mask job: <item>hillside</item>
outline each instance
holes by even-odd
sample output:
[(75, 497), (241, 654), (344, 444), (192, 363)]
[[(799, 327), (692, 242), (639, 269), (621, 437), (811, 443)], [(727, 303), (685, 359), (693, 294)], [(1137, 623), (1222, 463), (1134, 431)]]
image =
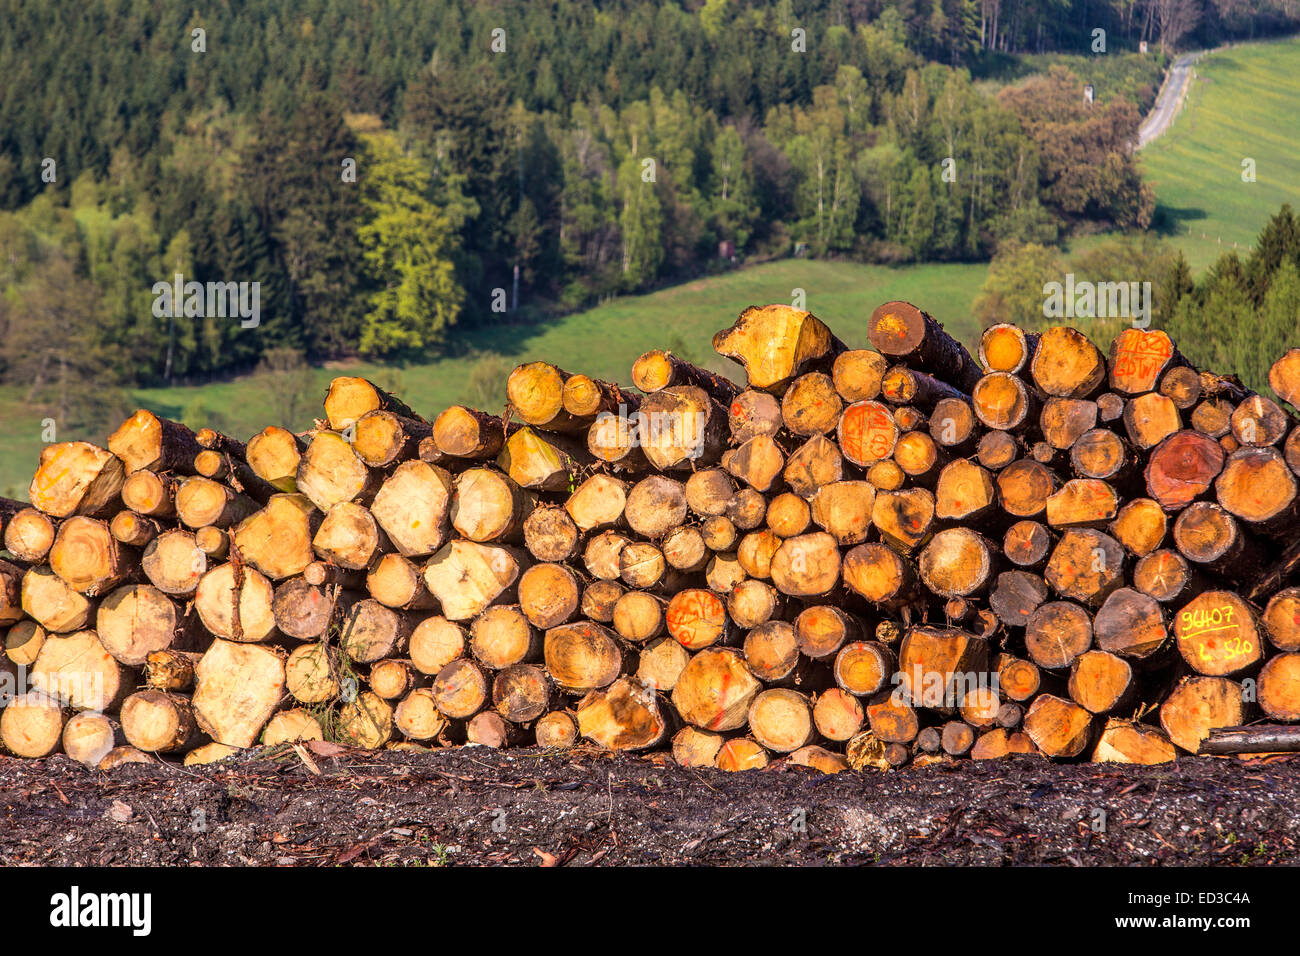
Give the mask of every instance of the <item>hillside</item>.
[[(1205, 268), (1234, 243), (1245, 252), (1268, 217), (1283, 203), (1300, 204), (1300, 157), (1293, 147), (1300, 135), (1300, 37), (1283, 41), (1235, 46), (1206, 57), (1199, 63), (1185, 105), (1167, 133), (1140, 153), (1144, 177), (1154, 188), (1157, 199), (1157, 226), (1185, 251), (1194, 272)], [(1255, 160), (1256, 183), (1242, 181), (1242, 160)]]

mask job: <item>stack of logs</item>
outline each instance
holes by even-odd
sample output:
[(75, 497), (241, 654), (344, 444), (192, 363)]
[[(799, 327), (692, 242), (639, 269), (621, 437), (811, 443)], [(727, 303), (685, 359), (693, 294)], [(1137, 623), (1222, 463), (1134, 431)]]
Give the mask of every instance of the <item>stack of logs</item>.
[(746, 387), (659, 350), (641, 356), (630, 371), (635, 391), (535, 361), (512, 371), (503, 416), (454, 405), (430, 421), (363, 378), (335, 378), (324, 401), (325, 419), (305, 435), (270, 426), (246, 442), (137, 411), (99, 447), (82, 441), (48, 445), (30, 488), (31, 504), (0, 502), (7, 561), (0, 562), (0, 620), (6, 627), (0, 740), (11, 754), (35, 758), (58, 751), (97, 767), (170, 754), (200, 763), (257, 745), (321, 738), (364, 748), (475, 744), (668, 750), (679, 763), (748, 770), (778, 757), (827, 771), (1018, 754), (1155, 764), (1200, 749), (1213, 730), (1256, 720), (1300, 721), (1300, 588), (1286, 586), (1300, 559), (1300, 428), (1282, 404), (1300, 402), (1300, 348), (1279, 359), (1269, 380), (1278, 402), (1187, 363), (1163, 330), (1126, 328), (1104, 354), (1077, 330), (1060, 327), (1033, 334), (1005, 324), (985, 330), (976, 359), (916, 306), (890, 301), (872, 313), (866, 332), (874, 350), (848, 348), (813, 314), (780, 305), (750, 308), (712, 341), (716, 351), (744, 368)]

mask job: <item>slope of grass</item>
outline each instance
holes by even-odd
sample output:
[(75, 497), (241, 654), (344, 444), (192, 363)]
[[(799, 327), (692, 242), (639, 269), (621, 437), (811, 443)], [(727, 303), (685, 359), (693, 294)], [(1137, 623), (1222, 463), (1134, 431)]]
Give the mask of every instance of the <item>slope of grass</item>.
[[(1185, 105), (1167, 132), (1140, 153), (1145, 179), (1154, 187), (1158, 202), (1157, 225), (1186, 252), (1194, 271), (1208, 266), (1225, 250), (1249, 248), (1267, 219), (1286, 201), (1300, 207), (1300, 154), (1294, 145), (1300, 141), (1300, 37), (1282, 41), (1236, 46), (1206, 57), (1197, 65)], [(1255, 160), (1257, 182), (1244, 182), (1242, 161), (1248, 158)]]
[[(244, 440), (272, 422), (300, 429), (308, 427), (330, 378), (341, 373), (366, 376), (398, 392), (418, 413), (430, 418), (448, 404), (475, 400), (470, 380), (477, 364), (493, 362), (501, 373), (522, 360), (545, 359), (570, 370), (627, 383), (632, 360), (649, 348), (671, 347), (690, 359), (728, 373), (738, 368), (713, 354), (710, 337), (748, 305), (792, 301), (796, 289), (803, 289), (806, 305), (850, 345), (866, 345), (865, 322), (874, 306), (891, 299), (907, 299), (927, 310), (967, 343), (973, 343), (978, 331), (969, 307), (987, 271), (984, 264), (939, 264), (894, 268), (835, 262), (784, 260), (680, 285), (645, 295), (618, 298), (593, 309), (538, 326), (501, 325), (465, 335), (468, 355), (398, 369), (365, 363), (312, 370), (311, 399), (298, 421), (282, 421), (283, 402), (263, 378), (253, 376), (202, 386), (135, 390), (134, 402), (195, 427), (207, 424)], [(0, 485), (0, 494), (23, 500), (42, 445), (42, 413), (25, 405), (19, 388), (0, 388)], [(61, 428), (56, 421), (56, 440), (84, 439), (103, 444), (105, 434)], [(501, 400), (482, 403), (496, 411)]]

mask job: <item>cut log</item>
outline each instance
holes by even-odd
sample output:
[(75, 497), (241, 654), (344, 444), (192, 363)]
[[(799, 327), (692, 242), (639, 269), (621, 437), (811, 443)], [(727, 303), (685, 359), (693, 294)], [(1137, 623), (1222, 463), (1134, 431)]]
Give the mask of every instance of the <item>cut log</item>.
[(768, 436), (757, 436), (737, 448), (722, 453), (721, 460), (723, 468), (741, 482), (762, 493), (772, 492), (779, 481), (786, 464), (784, 454), (774, 440)]
[(988, 428), (1004, 431), (1018, 430), (1028, 424), (1037, 405), (1023, 380), (1013, 374), (1000, 372), (991, 372), (978, 380), (970, 396), (974, 412), (979, 421)]
[(1158, 548), (1164, 541), (1168, 527), (1167, 516), (1158, 503), (1149, 498), (1135, 498), (1124, 504), (1119, 510), (1114, 521), (1109, 526), (1110, 532), (1123, 546), (1127, 552), (1137, 557), (1144, 557)]
[(801, 598), (812, 598), (829, 594), (838, 582), (840, 574), (840, 554), (835, 538), (824, 532), (815, 532), (783, 540), (771, 563), (772, 584), (782, 593)]
[(705, 390), (691, 386), (674, 386), (653, 393), (644, 400), (637, 415), (637, 434), (641, 448), (649, 462), (658, 470), (687, 469), (698, 461), (714, 462), (724, 446), (729, 433), (727, 414), (723, 406), (714, 401)]
[(214, 641), (195, 668), (196, 686), (192, 702), (194, 714), (199, 727), (216, 742), (238, 747), (251, 747), (278, 704), (285, 690), (285, 667), (283, 654), (263, 645), (235, 643), (219, 639)]
[(47, 635), (45, 629), (33, 620), (25, 619), (14, 624), (6, 633), (4, 646), (6, 659), (13, 664), (27, 667), (34, 662)]
[(838, 481), (843, 477), (843, 459), (836, 443), (822, 435), (813, 435), (788, 457), (781, 477), (792, 492), (806, 499), (813, 498), (821, 486)]
[(1270, 599), (1262, 619), (1266, 634), (1271, 644), (1280, 651), (1287, 652), (1300, 651), (1300, 588), (1292, 587), (1277, 592)]
[[(816, 525), (831, 535), (839, 545), (849, 546), (865, 542), (871, 527), (871, 518), (876, 498), (876, 489), (867, 481), (837, 481), (822, 485), (811, 501), (811, 508), (805, 506), (800, 514), (807, 514)], [(790, 498), (802, 504), (804, 500), (792, 495), (786, 495), (774, 500), (768, 509), (768, 520), (771, 525), (774, 510), (783, 499)], [(783, 538), (797, 537), (808, 526), (805, 520), (803, 527), (796, 530), (789, 525), (784, 528), (789, 534), (779, 534)]]
[(745, 725), (749, 707), (762, 686), (748, 670), (740, 653), (728, 648), (707, 648), (695, 655), (682, 672), (672, 693), (673, 705), (684, 721), (699, 728), (716, 732), (736, 730)]
[(1272, 447), (1243, 447), (1230, 455), (1225, 466), (1214, 482), (1216, 498), (1225, 509), (1258, 531), (1273, 536), (1291, 533), (1300, 523), (1300, 502), (1297, 498), (1297, 484), (1295, 476), (1280, 453)]
[(660, 693), (671, 693), (691, 656), (680, 644), (670, 638), (659, 638), (640, 650), (636, 677)]
[(1094, 729), (1092, 718), (1088, 711), (1074, 702), (1048, 694), (1037, 696), (1026, 712), (1023, 723), (1025, 733), (1039, 750), (1051, 757), (1064, 758), (1076, 757), (1083, 752), (1091, 741)]
[(1047, 587), (1041, 576), (1020, 570), (1013, 570), (1000, 573), (989, 599), (989, 607), (1001, 622), (1009, 627), (1026, 627), (1034, 611), (1047, 600)]
[(485, 460), (494, 458), (499, 454), (507, 432), (507, 426), (501, 417), (460, 405), (453, 405), (441, 412), (434, 421), (432, 434), (438, 449), (447, 455), (468, 460)]
[(999, 498), (1004, 511), (1017, 518), (1030, 518), (1044, 513), (1049, 498), (1057, 491), (1058, 483), (1054, 472), (1039, 462), (1029, 459), (1020, 459), (1010, 463), (999, 471), (996, 477)]
[(894, 671), (895, 659), (893, 652), (877, 641), (853, 641), (840, 648), (833, 665), (833, 673), (836, 684), (842, 689), (855, 697), (872, 697), (884, 689)]
[(1200, 674), (1217, 677), (1231, 676), (1251, 668), (1262, 659), (1263, 643), (1259, 620), (1253, 608), (1236, 593), (1222, 590), (1200, 592), (1174, 614), (1174, 632), (1178, 648), (1187, 664)]
[(466, 658), (459, 658), (448, 663), (436, 676), (431, 686), (435, 705), (438, 711), (449, 718), (458, 720), (467, 719), (482, 710), (489, 700), (489, 682), (483, 671), (478, 665)]
[(414, 623), (410, 617), (385, 606), (372, 599), (364, 599), (350, 606), (341, 621), (339, 641), (340, 647), (350, 659), (358, 663), (367, 664), (373, 663), (383, 658), (401, 654), (405, 652)]
[(75, 515), (95, 516), (109, 510), (118, 499), (125, 475), (123, 462), (110, 452), (86, 442), (65, 442), (46, 446), (41, 455), (41, 461), (29, 488), (29, 498), (34, 507), (47, 514), (59, 518)]
[(767, 500), (762, 494), (751, 488), (744, 488), (737, 491), (728, 504), (725, 516), (740, 530), (752, 530), (762, 524), (766, 512)]
[(408, 406), (371, 382), (358, 377), (338, 377), (332, 380), (324, 401), (324, 407), (331, 430), (341, 431), (354, 423), (367, 413), (380, 408), (413, 420), (422, 420)]
[(93, 630), (83, 630), (67, 635), (52, 634), (44, 641), (28, 676), (30, 689), (61, 701), (74, 710), (90, 710), (102, 713), (115, 710), (130, 691), (132, 683), (130, 672), (108, 653)]
[(63, 752), (70, 758), (90, 768), (97, 768), (113, 749), (126, 742), (119, 723), (103, 714), (86, 712), (73, 715), (64, 726), (61, 739)]
[(4, 527), (4, 547), (19, 560), (29, 564), (37, 564), (43, 562), (53, 543), (57, 530), (57, 525), (50, 517), (33, 508), (24, 508), (10, 517)]
[(283, 493), (293, 493), (297, 492), (296, 477), (302, 452), (306, 447), (306, 443), (287, 429), (275, 426), (270, 426), (251, 438), (245, 449), (245, 459), (255, 475)]
[(724, 603), (718, 596), (710, 591), (701, 589), (687, 589), (676, 592), (668, 603), (665, 615), (665, 623), (669, 635), (688, 650), (695, 651), (726, 640), (730, 635), (729, 622)]
[(872, 523), (880, 530), (882, 541), (904, 554), (910, 554), (929, 537), (934, 517), (935, 500), (932, 492), (922, 488), (910, 488), (895, 492), (881, 492), (877, 494), (872, 511)]
[(652, 475), (635, 484), (628, 495), (624, 513), (629, 526), (638, 534), (652, 540), (660, 539), (670, 530), (681, 524), (686, 519), (687, 503), (684, 487), (681, 483), (662, 475)]
[(1053, 540), (1046, 526), (1039, 522), (1030, 520), (1021, 520), (1010, 526), (1004, 535), (1003, 544), (1003, 555), (1012, 563), (1021, 568), (1028, 569), (1039, 567), (1044, 564), (1052, 548)]
[(272, 580), (278, 581), (303, 572), (314, 559), (313, 534), (319, 526), (320, 519), (305, 496), (294, 494), (276, 494), (269, 499), (265, 507), (248, 516), (233, 529), (232, 540), (242, 559)]
[(1171, 549), (1160, 549), (1144, 557), (1136, 563), (1133, 572), (1133, 584), (1137, 590), (1150, 596), (1160, 603), (1173, 603), (1181, 597), (1198, 589), (1197, 577), (1184, 557)]
[(1110, 361), (1109, 380), (1110, 388), (1124, 396), (1135, 396), (1155, 391), (1158, 382), (1174, 367), (1183, 365), (1185, 361), (1166, 332), (1156, 329), (1127, 328), (1123, 330), (1113, 339), (1110, 349)]
[(1031, 362), (1031, 373), (1036, 386), (1049, 396), (1082, 399), (1089, 398), (1100, 389), (1106, 379), (1107, 370), (1105, 360), (1097, 348), (1079, 331), (1066, 327), (1052, 327), (1041, 333), (1038, 346)]
[(997, 323), (984, 330), (981, 336), (978, 354), (981, 365), (987, 370), (1014, 373), (1020, 372), (1032, 359), (1039, 337), (1037, 333), (1027, 332), (1012, 324), (1006, 323)]
[(514, 586), (520, 574), (522, 559), (509, 549), (456, 539), (437, 551), (429, 560), (424, 569), (425, 586), (441, 603), (443, 616), (454, 621), (467, 620), (475, 617)]
[(100, 604), (97, 611), (96, 628), (100, 642), (107, 652), (122, 664), (133, 667), (143, 666), (152, 652), (174, 648), (178, 650), (203, 650), (203, 639), (194, 616), (185, 614), (175, 601), (156, 588), (148, 585), (129, 585), (110, 592)]
[(715, 761), (715, 768), (729, 772), (737, 772), (749, 770), (761, 770), (769, 764), (768, 752), (757, 742), (748, 738), (732, 738), (722, 744)]
[(994, 479), (990, 472), (978, 464), (967, 459), (957, 459), (945, 465), (939, 476), (935, 490), (935, 515), (937, 519), (961, 522), (975, 522), (991, 513), (997, 501)]
[(963, 346), (955, 340), (929, 315), (907, 302), (891, 301), (876, 308), (869, 319), (867, 332), (872, 345), (883, 354), (918, 368), (923, 368), (962, 392), (969, 393), (979, 376), (978, 366)]
[(127, 474), (140, 470), (191, 473), (194, 459), (201, 449), (192, 431), (184, 425), (158, 416), (146, 409), (139, 409), (123, 422), (108, 440), (108, 449), (122, 461)]
[(865, 708), (868, 723), (871, 731), (878, 740), (886, 744), (893, 743), (907, 744), (912, 742), (919, 732), (919, 718), (913, 707), (907, 703), (896, 693), (882, 691), (880, 695), (873, 699)]
[(760, 434), (775, 435), (783, 426), (780, 404), (777, 398), (766, 392), (750, 388), (742, 391), (733, 398), (728, 407), (728, 422), (732, 443), (738, 445)]
[(1172, 742), (1186, 752), (1195, 753), (1214, 728), (1238, 727), (1244, 722), (1245, 714), (1243, 688), (1238, 682), (1218, 677), (1190, 677), (1184, 679), (1169, 695), (1160, 706), (1160, 723)]
[(1050, 670), (1060, 670), (1068, 667), (1093, 645), (1093, 621), (1087, 610), (1080, 605), (1067, 601), (1055, 601), (1042, 604), (1031, 614), (1026, 627), (1025, 645), (1030, 658), (1038, 667)]
[(47, 567), (37, 566), (29, 569), (22, 577), (21, 596), (22, 610), (51, 634), (61, 634), (76, 631), (86, 626), (90, 619), (93, 605), (87, 598), (70, 587)]
[(362, 462), (374, 468), (386, 468), (400, 461), (417, 458), (420, 442), (432, 434), (432, 426), (425, 422), (412, 420), (383, 409), (376, 409), (360, 417), (353, 427), (351, 441), (353, 449)]
[(851, 404), (844, 409), (837, 428), (838, 446), (845, 459), (860, 467), (867, 467), (892, 455), (899, 435), (899, 430), (889, 409), (879, 402), (868, 400)]
[[(113, 517), (109, 525), (110, 533), (115, 540), (122, 544), (137, 548), (143, 548), (161, 532), (162, 528), (156, 521), (130, 511), (121, 511)], [(221, 529), (209, 529), (224, 541), (225, 536)], [(209, 548), (204, 546), (205, 553), (210, 553)], [(210, 538), (204, 535), (206, 545)], [(196, 544), (200, 541), (196, 533)]]
[(427, 591), (420, 569), (407, 558), (396, 554), (383, 555), (366, 576), (366, 589), (373, 598), (387, 607), (397, 610), (425, 610), (436, 606), (436, 599)]
[(1046, 518), (1051, 527), (1104, 527), (1118, 516), (1120, 497), (1112, 486), (1103, 480), (1088, 478), (1076, 478), (1068, 481), (1046, 500)]
[(1176, 759), (1176, 750), (1166, 735), (1157, 728), (1127, 720), (1111, 718), (1107, 722), (1091, 755), (1091, 761), (1098, 763), (1109, 762), (1140, 765), (1154, 765), (1172, 762)]
[(778, 753), (790, 753), (810, 743), (816, 736), (812, 707), (805, 695), (786, 688), (775, 688), (761, 691), (752, 701), (748, 710), (747, 719), (749, 730), (753, 737), (768, 750)]
[(132, 695), (124, 703), (121, 710), (122, 729), (127, 741), (138, 750), (149, 753), (175, 753), (190, 749), (199, 736), (196, 720), (190, 701), (181, 696), (147, 688)]
[(860, 623), (838, 608), (826, 605), (813, 605), (805, 608), (795, 619), (794, 628), (797, 644), (801, 653), (810, 660), (828, 659), (839, 651), (845, 643), (858, 641), (863, 635)]
[(567, 693), (582, 694), (606, 687), (619, 677), (625, 664), (623, 652), (612, 633), (606, 627), (590, 622), (575, 622), (548, 630), (545, 635), (543, 648), (546, 670), (557, 685)]
[(273, 747), (281, 744), (324, 739), (324, 734), (319, 721), (305, 709), (296, 708), (276, 713), (268, 722), (262, 734), (261, 744), (266, 747)]
[(836, 358), (832, 367), (832, 377), (836, 391), (846, 404), (875, 398), (880, 394), (883, 376), (890, 364), (888, 359), (877, 351), (852, 349), (842, 352)]
[(606, 749), (632, 751), (645, 750), (657, 745), (665, 738), (669, 725), (666, 715), (662, 712), (653, 688), (634, 678), (620, 678), (607, 688), (590, 692), (577, 704), (576, 713), (581, 735)]
[(842, 577), (845, 585), (868, 601), (886, 607), (895, 606), (906, 601), (911, 597), (914, 587), (914, 576), (909, 566), (895, 550), (880, 543), (868, 543), (854, 548), (844, 555), (842, 570)]
[(93, 597), (111, 589), (125, 578), (135, 565), (135, 556), (123, 548), (112, 535), (106, 522), (82, 516), (73, 516), (61, 523), (48, 557), (50, 568), (73, 589)]
[(1018, 459), (1024, 452), (1023, 443), (1015, 436), (1005, 431), (989, 431), (984, 434), (977, 443), (977, 458), (980, 464), (992, 471), (999, 471)]
[(832, 432), (838, 421), (843, 405), (830, 376), (820, 372), (813, 372), (799, 377), (792, 382), (782, 398), (782, 417), (786, 427), (793, 434), (805, 437)]
[(409, 558), (445, 552), (452, 507), (454, 487), (451, 475), (443, 468), (419, 460), (400, 464), (383, 483), (371, 506), (371, 513), (398, 551)]
[(0, 713), (0, 741), (8, 752), (18, 757), (33, 758), (45, 757), (57, 751), (60, 746), (66, 717), (65, 710), (59, 701), (36, 691), (16, 695)]
[(829, 365), (845, 348), (824, 324), (809, 312), (777, 304), (760, 307), (752, 306), (743, 311), (733, 326), (717, 333), (712, 340), (713, 349), (723, 356), (735, 360), (744, 367), (750, 387), (780, 394), (789, 382), (815, 365)]
[(320, 704), (334, 700), (340, 693), (340, 671), (335, 650), (324, 643), (311, 643), (295, 648), (289, 655), (285, 664), (285, 686), (288, 693), (295, 699), (305, 704)]
[(994, 567), (994, 550), (991, 542), (978, 533), (967, 528), (959, 527), (937, 532), (919, 555), (918, 570), (922, 581), (932, 593), (946, 598), (963, 597), (983, 590), (987, 586)]
[(386, 701), (369, 691), (361, 691), (353, 701), (345, 703), (339, 710), (337, 722), (337, 736), (343, 744), (365, 749), (379, 749), (392, 738), (394, 727), (392, 706)]
[(997, 662), (998, 689), (1002, 696), (1017, 702), (1028, 701), (1039, 692), (1042, 682), (1042, 676), (1037, 665), (1029, 661), (1003, 654)]
[(1099, 650), (1092, 650), (1081, 655), (1072, 663), (1068, 686), (1070, 698), (1093, 714), (1106, 714), (1112, 712), (1130, 701), (1136, 690), (1131, 665), (1121, 657)]
[(1182, 429), (1182, 420), (1179, 410), (1172, 400), (1156, 392), (1150, 392), (1126, 401), (1122, 417), (1129, 440), (1136, 448), (1144, 450), (1153, 448)]
[(1206, 493), (1224, 468), (1225, 458), (1223, 450), (1216, 441), (1195, 431), (1182, 430), (1167, 438), (1151, 453), (1145, 472), (1148, 495), (1168, 510), (1179, 510)]
[(615, 604), (612, 616), (612, 623), (616, 632), (627, 641), (634, 644), (644, 644), (664, 631), (664, 606), (662, 600), (646, 592), (633, 590), (624, 593)]
[(899, 650), (899, 673), (893, 677), (898, 683), (897, 693), (919, 706), (943, 708), (956, 706), (958, 685), (966, 682), (983, 672), (988, 661), (988, 642), (960, 629), (922, 626), (909, 628)]
[(1123, 549), (1115, 539), (1101, 532), (1090, 529), (1066, 529), (1052, 551), (1044, 573), (1045, 579), (1060, 596), (1089, 605), (1100, 605), (1110, 593), (1123, 583)]
[(1291, 721), (1300, 720), (1300, 654), (1286, 653), (1274, 656), (1261, 669), (1257, 683), (1257, 698), (1260, 708), (1267, 716), (1276, 720)]
[(274, 593), (271, 581), (254, 569), (227, 563), (206, 572), (200, 580), (194, 596), (194, 607), (207, 630), (218, 637), (235, 642), (266, 642), (276, 634), (273, 605)]

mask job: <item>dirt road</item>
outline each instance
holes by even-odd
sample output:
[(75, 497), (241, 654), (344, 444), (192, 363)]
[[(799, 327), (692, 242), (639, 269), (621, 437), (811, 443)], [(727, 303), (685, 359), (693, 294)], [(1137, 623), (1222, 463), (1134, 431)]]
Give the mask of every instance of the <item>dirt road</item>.
[(731, 774), (581, 750), (562, 753), (465, 749), (427, 753), (308, 753), (309, 765), (290, 749), (202, 768), (132, 765), (110, 773), (90, 772), (61, 757), (35, 762), (0, 758), (0, 864), (162, 865), (717, 864), (1241, 864), (1294, 862), (1300, 833), (1300, 757), (1273, 758), (1248, 764), (1226, 759), (1185, 759), (1172, 766), (1054, 765), (1030, 757), (891, 772), (822, 776), (798, 767)]

